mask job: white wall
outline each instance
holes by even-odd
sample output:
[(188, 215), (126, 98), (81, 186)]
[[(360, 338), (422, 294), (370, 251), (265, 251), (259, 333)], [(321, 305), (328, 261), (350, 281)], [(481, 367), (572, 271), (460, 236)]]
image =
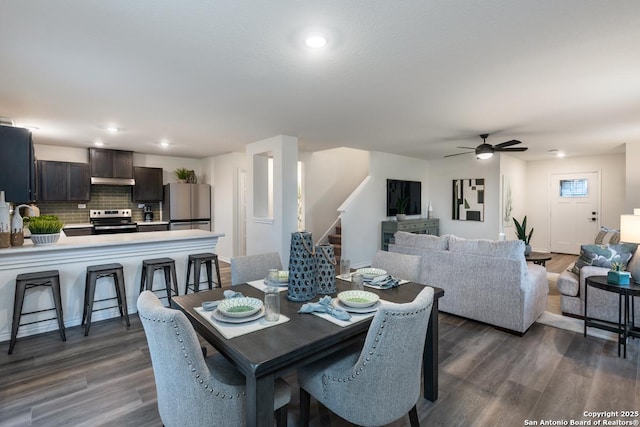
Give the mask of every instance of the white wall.
[[(520, 223), (527, 214), (527, 201), (528, 199), (526, 190), (527, 174), (526, 162), (506, 154), (500, 154), (501, 189), (500, 190), (500, 211), (501, 219), (504, 214), (504, 208), (505, 202), (504, 197), (506, 193), (504, 189), (505, 179), (508, 180), (511, 188), (511, 205), (512, 207), (511, 218), (516, 218)], [(515, 227), (512, 219), (506, 224), (502, 218), (502, 225), (501, 232), (505, 233), (506, 240), (516, 240)], [(535, 238), (535, 230), (533, 236)]]
[[(461, 237), (468, 238), (497, 240), (501, 229), (501, 215), (500, 202), (501, 198), (500, 167), (500, 155), (494, 156), (490, 159), (482, 161), (477, 160), (473, 155), (446, 158), (430, 162), (429, 185), (434, 216), (440, 220), (440, 234), (454, 234)], [(484, 222), (452, 220), (452, 188), (454, 179), (478, 179), (483, 177), (485, 185)]]
[[(297, 231), (297, 162), (298, 158), (297, 143), (297, 138), (281, 135), (246, 145), (247, 182), (247, 255), (256, 254), (272, 251), (279, 251), (284, 268), (288, 267), (289, 251), (291, 233)], [(273, 157), (273, 219), (259, 218), (254, 217), (253, 184), (254, 179), (253, 168), (253, 156), (261, 153), (270, 153)]]
[(549, 204), (550, 178), (552, 174), (569, 173), (598, 172), (600, 177), (601, 187), (601, 206), (600, 225), (619, 229), (619, 216), (624, 213), (632, 213), (625, 209), (625, 181), (627, 180), (625, 170), (625, 154), (612, 154), (588, 157), (565, 158), (527, 162), (527, 182), (525, 192), (527, 199), (527, 209), (528, 223), (535, 228), (532, 244), (533, 249), (539, 251), (548, 251), (550, 246), (549, 227), (550, 229)]
[(217, 156), (212, 158), (212, 165), (214, 181), (213, 192), (213, 231), (225, 234), (225, 237), (220, 239), (216, 248), (217, 253), (221, 259), (228, 262), (231, 257), (238, 255), (235, 236), (237, 232), (238, 204), (238, 170), (246, 170), (246, 157), (245, 153), (231, 153)]
[(625, 195), (625, 214), (632, 214), (634, 208), (640, 208), (640, 142), (634, 142), (625, 144), (626, 154), (625, 160), (626, 164)]
[(370, 152), (370, 179), (368, 183), (357, 196), (345, 212), (342, 219), (342, 245), (343, 257), (350, 259), (354, 267), (369, 265), (375, 253), (380, 247), (381, 221), (388, 219), (386, 215), (386, 179), (402, 179), (422, 182), (422, 210), (425, 217), (429, 196), (430, 183), (428, 182), (429, 170), (429, 163), (424, 160), (378, 152)]
[(311, 232), (315, 242), (325, 233), (338, 216), (337, 209), (358, 185), (362, 182), (369, 172), (369, 152), (365, 151), (347, 148), (339, 148), (308, 153), (300, 153), (300, 161), (304, 163), (305, 198), (304, 202), (305, 216), (305, 229)]

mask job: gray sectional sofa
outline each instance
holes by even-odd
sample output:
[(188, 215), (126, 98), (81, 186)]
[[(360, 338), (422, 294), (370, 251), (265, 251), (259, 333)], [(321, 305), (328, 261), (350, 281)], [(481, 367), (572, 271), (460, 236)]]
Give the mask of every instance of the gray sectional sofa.
[[(578, 275), (571, 271), (572, 265), (568, 270), (561, 273), (558, 279), (558, 289), (561, 294), (561, 310), (563, 314), (575, 317), (584, 317), (584, 293), (585, 281), (587, 277), (607, 275), (610, 268), (591, 266), (585, 266), (581, 268)], [(617, 293), (610, 292), (591, 287), (589, 289), (589, 317), (611, 322), (618, 323), (619, 303), (619, 298)], [(635, 253), (627, 265), (627, 269), (633, 273), (640, 271), (640, 247)], [(635, 319), (640, 319), (640, 297), (634, 297)]]
[(521, 334), (525, 333), (530, 326), (545, 310), (547, 301), (548, 283), (545, 268), (539, 265), (527, 264), (524, 255), (524, 243), (520, 241), (498, 241), (463, 239), (453, 235), (435, 236), (402, 232), (395, 232), (395, 242), (389, 245), (389, 251), (422, 256), (420, 283), (439, 287), (445, 289), (445, 296), (440, 299), (439, 306), (440, 311), (480, 321)]

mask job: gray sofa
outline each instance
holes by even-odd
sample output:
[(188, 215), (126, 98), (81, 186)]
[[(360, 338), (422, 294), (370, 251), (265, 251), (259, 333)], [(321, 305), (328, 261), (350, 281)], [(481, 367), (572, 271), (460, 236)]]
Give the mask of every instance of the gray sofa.
[[(563, 314), (575, 317), (584, 317), (584, 290), (586, 278), (592, 276), (607, 275), (609, 268), (590, 266), (585, 266), (580, 269), (579, 276), (571, 271), (572, 265), (568, 270), (561, 273), (558, 278), (558, 289), (561, 295), (561, 310)], [(617, 293), (610, 292), (591, 287), (589, 289), (589, 317), (611, 322), (618, 322), (619, 299)], [(640, 249), (638, 249), (633, 256), (627, 265), (627, 269), (633, 273), (640, 271)], [(640, 298), (634, 296), (635, 302), (635, 318), (640, 320)]]
[(452, 235), (436, 236), (399, 232), (395, 232), (395, 243), (389, 245), (389, 251), (422, 256), (420, 283), (439, 287), (445, 289), (445, 296), (438, 301), (440, 311), (480, 321), (521, 334), (525, 333), (530, 326), (546, 309), (548, 286), (545, 267), (526, 263), (524, 255), (524, 243), (520, 241), (497, 241), (464, 239)]

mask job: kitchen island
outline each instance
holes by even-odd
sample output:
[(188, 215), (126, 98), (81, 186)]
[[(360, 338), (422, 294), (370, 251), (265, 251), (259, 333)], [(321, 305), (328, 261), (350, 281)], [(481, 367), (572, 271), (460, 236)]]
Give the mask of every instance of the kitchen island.
[[(11, 328), (16, 278), (17, 274), (49, 270), (59, 270), (65, 327), (79, 325), (82, 321), (86, 266), (117, 262), (123, 264), (124, 270), (127, 302), (129, 313), (135, 313), (140, 281), (142, 260), (151, 258), (170, 257), (176, 261), (176, 269), (180, 292), (184, 291), (187, 260), (189, 254), (215, 251), (217, 240), (225, 234), (198, 230), (162, 231), (69, 237), (62, 235), (59, 241), (54, 245), (34, 246), (28, 238), (23, 246), (0, 249), (0, 342), (9, 341)], [(35, 288), (27, 292), (22, 312), (38, 310), (54, 306), (50, 288)], [(57, 329), (56, 320), (21, 326), (17, 337), (25, 336)], [(110, 279), (99, 279), (108, 283), (97, 285), (95, 300), (113, 297), (115, 292)], [(120, 316), (118, 308), (93, 312), (92, 322)], [(51, 311), (32, 315), (23, 319), (22, 323), (51, 317)], [(155, 288), (163, 288), (164, 278), (160, 271), (154, 278)], [(94, 304), (94, 309), (114, 304), (112, 300)]]

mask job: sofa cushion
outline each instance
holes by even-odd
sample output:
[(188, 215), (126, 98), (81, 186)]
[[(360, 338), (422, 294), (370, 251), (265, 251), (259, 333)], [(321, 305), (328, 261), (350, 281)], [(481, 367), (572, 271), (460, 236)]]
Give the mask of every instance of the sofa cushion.
[(437, 236), (422, 234), (417, 234), (401, 231), (397, 231), (394, 235), (396, 245), (412, 247), (433, 250), (448, 250), (448, 246), (449, 235)]
[(623, 243), (612, 245), (582, 245), (579, 258), (575, 262), (572, 272), (579, 275), (580, 269), (585, 266), (595, 266), (599, 267), (610, 268), (613, 262), (622, 263), (626, 265), (632, 257), (636, 250), (638, 245), (630, 243)]
[(598, 245), (617, 244), (620, 242), (620, 231), (615, 229), (610, 229), (606, 227), (601, 227), (601, 228), (596, 237), (594, 243)]
[(524, 242), (520, 240), (497, 241), (478, 239), (465, 239), (451, 235), (449, 238), (449, 251), (486, 256), (493, 256), (501, 258), (505, 258), (525, 261), (524, 253), (525, 247)]
[(578, 295), (579, 291), (579, 279), (577, 275), (569, 271), (563, 271), (558, 277), (557, 285), (559, 292), (563, 295), (572, 296), (574, 297)]

